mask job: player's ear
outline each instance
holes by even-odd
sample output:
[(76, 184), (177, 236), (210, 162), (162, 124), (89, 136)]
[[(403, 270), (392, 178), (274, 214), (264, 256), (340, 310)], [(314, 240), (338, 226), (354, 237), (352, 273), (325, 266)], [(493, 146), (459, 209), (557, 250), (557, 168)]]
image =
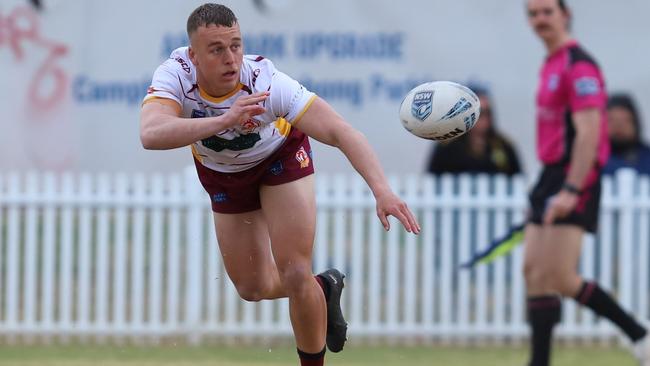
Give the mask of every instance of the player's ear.
[(191, 61), (194, 65), (194, 66), (198, 66), (198, 63), (196, 59), (196, 55), (191, 45), (190, 45), (188, 49), (188, 53)]

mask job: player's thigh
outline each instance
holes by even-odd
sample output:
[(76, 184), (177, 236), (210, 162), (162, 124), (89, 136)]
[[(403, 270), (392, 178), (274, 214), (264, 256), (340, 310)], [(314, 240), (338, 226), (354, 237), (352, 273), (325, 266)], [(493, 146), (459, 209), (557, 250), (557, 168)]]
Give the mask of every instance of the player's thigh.
[(269, 238), (266, 221), (262, 209), (249, 212), (234, 214), (213, 213), (218, 243), (223, 259), (224, 264), (229, 276), (236, 284), (242, 282), (255, 282), (270, 276), (269, 272), (274, 268), (273, 259), (270, 251)]
[(552, 271), (562, 277), (570, 276), (577, 272), (580, 257), (582, 249), (582, 242), (584, 229), (575, 225), (552, 225), (544, 227), (543, 235), (544, 241), (544, 245), (549, 247), (549, 251), (555, 252), (555, 256), (548, 258), (548, 264), (552, 267)]
[(543, 248), (542, 231), (542, 226), (537, 224), (532, 224), (530, 223), (525, 226), (524, 237), (524, 262), (525, 270), (527, 271), (543, 261), (541, 257), (551, 254)]
[(311, 260), (315, 230), (316, 212), (314, 185), (314, 174), (290, 182), (278, 185), (265, 185), (261, 187), (260, 194), (262, 209), (267, 220), (273, 254), (276, 263), (280, 271), (291, 263), (311, 266)]
[(582, 245), (583, 229), (574, 225), (542, 225), (530, 224), (526, 226), (525, 237), (525, 248), (524, 263), (526, 272), (533, 275), (537, 274), (545, 276), (552, 275), (555, 277), (561, 277), (568, 276), (576, 272), (581, 251)]

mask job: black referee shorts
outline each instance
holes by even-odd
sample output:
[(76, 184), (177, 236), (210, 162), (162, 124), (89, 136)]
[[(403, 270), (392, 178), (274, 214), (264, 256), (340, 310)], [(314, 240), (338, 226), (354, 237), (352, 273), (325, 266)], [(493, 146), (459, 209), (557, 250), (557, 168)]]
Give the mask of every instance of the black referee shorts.
[[(531, 209), (529, 213), (528, 221), (535, 224), (542, 224), (545, 210), (550, 198), (561, 190), (562, 186), (565, 181), (568, 166), (558, 164), (545, 166), (537, 183), (529, 195)], [(554, 224), (559, 225), (576, 225), (588, 232), (596, 233), (598, 225), (598, 217), (600, 205), (601, 184), (600, 173), (598, 171), (597, 178), (587, 184), (583, 189), (575, 209), (567, 216), (563, 218), (555, 220)]]

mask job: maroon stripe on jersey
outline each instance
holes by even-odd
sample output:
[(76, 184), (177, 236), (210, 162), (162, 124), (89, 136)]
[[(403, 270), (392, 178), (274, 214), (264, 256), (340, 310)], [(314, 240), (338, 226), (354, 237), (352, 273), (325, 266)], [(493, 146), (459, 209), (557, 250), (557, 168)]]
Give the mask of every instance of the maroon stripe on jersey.
[[(183, 87), (182, 80), (181, 82), (180, 76), (177, 75), (180, 87), (180, 91), (181, 89), (185, 98), (196, 102), (197, 100), (195, 98), (191, 98), (191, 97), (187, 95)], [(189, 91), (191, 91), (195, 88), (193, 88)]]

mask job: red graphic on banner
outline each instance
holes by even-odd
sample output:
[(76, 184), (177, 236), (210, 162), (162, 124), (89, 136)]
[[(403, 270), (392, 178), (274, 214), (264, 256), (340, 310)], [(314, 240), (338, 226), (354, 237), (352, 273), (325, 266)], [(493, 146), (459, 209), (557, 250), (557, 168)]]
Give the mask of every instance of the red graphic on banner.
[[(55, 106), (64, 99), (67, 94), (69, 79), (67, 74), (60, 65), (57, 65), (57, 61), (68, 53), (68, 47), (64, 44), (44, 38), (40, 32), (40, 21), (38, 16), (30, 7), (17, 7), (7, 15), (0, 14), (0, 47), (8, 46), (17, 61), (23, 62), (27, 56), (24, 47), (25, 42), (30, 42), (48, 51), (48, 55), (33, 75), (28, 85), (28, 98), (33, 106), (41, 110), (48, 110)], [(48, 77), (52, 79), (53, 87), (46, 88)]]

